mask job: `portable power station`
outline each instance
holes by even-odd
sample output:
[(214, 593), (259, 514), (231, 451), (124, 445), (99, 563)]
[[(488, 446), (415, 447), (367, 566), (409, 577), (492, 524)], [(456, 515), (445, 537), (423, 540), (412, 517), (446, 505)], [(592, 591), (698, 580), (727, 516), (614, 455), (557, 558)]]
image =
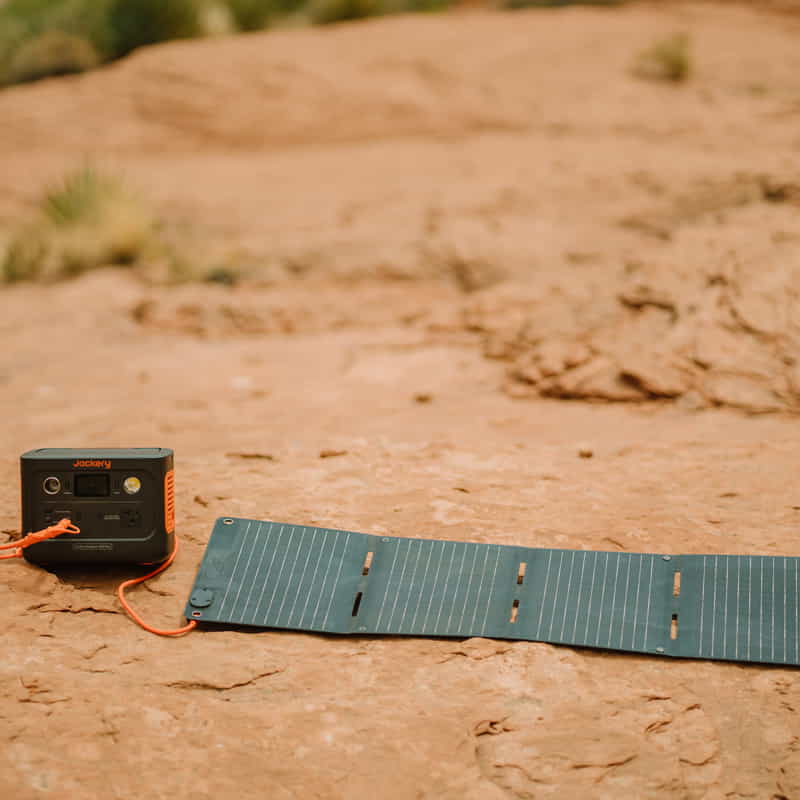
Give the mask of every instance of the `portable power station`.
[(96, 449), (45, 448), (26, 452), (21, 457), (22, 533), (43, 529), (67, 517), (81, 529), (78, 535), (64, 535), (34, 544), (23, 551), (25, 558), (34, 563), (43, 565), (107, 563), (128, 564), (152, 564), (165, 560), (174, 550), (174, 495), (173, 450), (163, 448)]

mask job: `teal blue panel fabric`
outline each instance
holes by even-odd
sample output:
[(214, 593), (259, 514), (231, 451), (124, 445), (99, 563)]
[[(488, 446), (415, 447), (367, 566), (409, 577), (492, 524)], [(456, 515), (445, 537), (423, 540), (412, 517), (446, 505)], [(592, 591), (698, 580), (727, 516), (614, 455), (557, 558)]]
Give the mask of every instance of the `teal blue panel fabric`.
[(518, 639), (668, 656), (800, 665), (799, 559), (790, 557), (646, 554), (533, 548), (374, 535), (259, 520), (222, 518), (216, 522), (186, 608), (186, 616), (199, 622), (344, 634), (370, 634)]

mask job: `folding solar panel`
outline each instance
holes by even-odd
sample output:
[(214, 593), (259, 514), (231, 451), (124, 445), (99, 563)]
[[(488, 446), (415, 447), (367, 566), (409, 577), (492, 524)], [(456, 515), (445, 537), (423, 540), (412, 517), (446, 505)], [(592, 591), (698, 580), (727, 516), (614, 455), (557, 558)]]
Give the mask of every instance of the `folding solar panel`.
[(799, 597), (800, 559), (787, 557), (647, 554), (535, 548), (374, 535), (257, 520), (225, 518), (216, 522), (185, 611), (187, 618), (209, 623), (347, 634), (383, 634), (466, 638), (475, 636), (538, 641), (659, 655), (800, 665)]

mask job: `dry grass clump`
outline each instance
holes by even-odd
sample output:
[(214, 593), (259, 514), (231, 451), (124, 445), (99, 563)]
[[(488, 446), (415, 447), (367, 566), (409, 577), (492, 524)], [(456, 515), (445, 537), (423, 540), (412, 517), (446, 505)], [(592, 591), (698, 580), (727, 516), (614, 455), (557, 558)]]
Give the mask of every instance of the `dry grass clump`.
[(48, 282), (72, 276), (106, 265), (131, 266), (159, 249), (156, 219), (141, 200), (119, 179), (86, 167), (66, 175), (62, 182), (45, 193), (35, 218), (20, 228), (11, 238), (0, 266), (0, 278), (6, 282), (33, 280)]
[(24, 281), (53, 282), (77, 276), (92, 270), (107, 267), (119, 267), (134, 270), (137, 276), (148, 283), (167, 284), (191, 281), (205, 281), (231, 285), (256, 268), (251, 263), (230, 250), (226, 242), (212, 239), (193, 229), (185, 229), (175, 224), (165, 225), (136, 191), (120, 178), (87, 166), (68, 173), (61, 181), (46, 190), (33, 217), (11, 232), (0, 231), (0, 284)]
[(61, 31), (54, 30), (42, 33), (20, 44), (11, 57), (5, 72), (5, 82), (10, 83), (22, 83), (47, 77), (78, 73), (94, 68), (101, 60), (94, 46), (86, 39)]
[(505, 0), (503, 4), (506, 8), (516, 9), (531, 8), (552, 8), (578, 5), (597, 6), (607, 6), (620, 5), (627, 0)]
[(690, 41), (688, 35), (684, 33), (676, 33), (658, 41), (638, 55), (632, 69), (634, 75), (644, 79), (658, 81), (678, 83), (686, 81), (691, 75), (691, 64)]
[(225, 0), (225, 4), (230, 12), (236, 25), (240, 31), (253, 31), (265, 29), (276, 23), (293, 15), (308, 4), (308, 0)]

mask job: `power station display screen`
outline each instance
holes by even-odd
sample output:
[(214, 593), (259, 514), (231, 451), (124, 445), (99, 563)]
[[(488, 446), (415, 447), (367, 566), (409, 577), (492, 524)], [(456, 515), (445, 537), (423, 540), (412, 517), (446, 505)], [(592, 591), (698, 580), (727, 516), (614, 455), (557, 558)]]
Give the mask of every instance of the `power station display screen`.
[(76, 474), (74, 480), (74, 495), (80, 497), (106, 497), (110, 495), (110, 485), (109, 476), (106, 474), (85, 473), (83, 474)]

